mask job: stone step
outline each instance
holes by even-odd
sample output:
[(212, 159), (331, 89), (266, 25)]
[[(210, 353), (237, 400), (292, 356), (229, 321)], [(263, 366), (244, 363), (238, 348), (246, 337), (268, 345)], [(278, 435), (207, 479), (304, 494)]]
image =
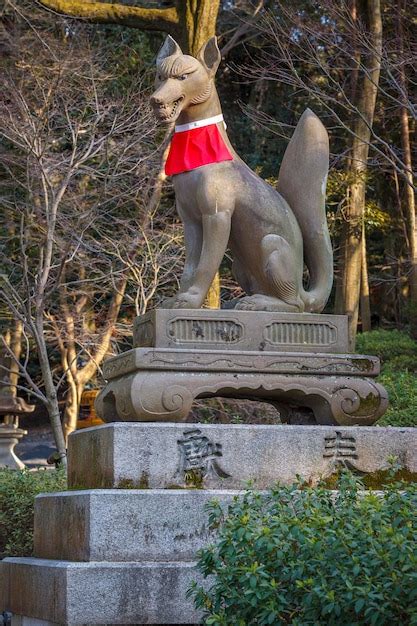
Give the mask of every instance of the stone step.
[(118, 562), (139, 561), (191, 561), (195, 559), (197, 550), (214, 540), (214, 535), (208, 530), (208, 515), (204, 508), (213, 497), (226, 506), (238, 492), (226, 491), (181, 490), (89, 490), (40, 495), (35, 500), (34, 554), (37, 558), (76, 561), (114, 561)]
[(200, 624), (200, 614), (195, 610), (192, 600), (186, 599), (186, 592), (193, 580), (202, 581), (194, 563), (141, 563), (131, 562), (127, 563), (101, 562), (80, 563), (32, 558), (6, 558), (0, 564), (0, 608), (11, 612), (16, 616), (15, 623), (21, 622), (27, 626), (34, 624), (42, 625), (37, 620), (68, 626), (123, 624)]
[(299, 476), (307, 480), (315, 481), (330, 474), (342, 466), (347, 466), (362, 473), (376, 472), (389, 466), (390, 458), (395, 457), (402, 466), (412, 472), (417, 472), (417, 429), (409, 428), (312, 426), (209, 425), (205, 424), (115, 422), (94, 428), (77, 431), (69, 436), (68, 463), (69, 486), (74, 489), (129, 488), (173, 489), (186, 486), (225, 490), (245, 489), (250, 480), (255, 489), (268, 489), (278, 482), (291, 483)]

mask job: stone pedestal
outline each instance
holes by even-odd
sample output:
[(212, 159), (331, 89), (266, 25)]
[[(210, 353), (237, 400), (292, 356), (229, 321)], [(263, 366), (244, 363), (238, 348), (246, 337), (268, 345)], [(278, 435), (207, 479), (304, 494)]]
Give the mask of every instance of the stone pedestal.
[(15, 427), (12, 425), (0, 424), (0, 467), (7, 467), (11, 469), (23, 469), (25, 466), (21, 460), (17, 456), (14, 451), (15, 446), (17, 445), (22, 437), (28, 432), (20, 428)]
[(389, 458), (396, 458), (402, 466), (413, 472), (417, 472), (417, 428), (341, 427), (321, 426), (221, 425), (169, 423), (122, 423), (118, 422), (76, 432), (70, 437), (68, 453), (69, 464), (68, 479), (70, 489), (134, 488), (151, 489), (171, 489), (197, 486), (209, 489), (245, 489), (250, 481), (255, 489), (268, 489), (278, 482), (289, 484), (297, 480), (297, 476), (314, 482), (330, 474), (341, 465), (347, 465), (360, 473), (372, 473), (387, 467)]
[(202, 581), (194, 563), (197, 550), (213, 541), (214, 536), (208, 528), (205, 506), (214, 497), (225, 507), (251, 480), (258, 489), (269, 489), (278, 481), (290, 483), (299, 475), (313, 482), (344, 466), (363, 474), (387, 468), (392, 457), (411, 472), (417, 472), (417, 430), (412, 428), (373, 428), (369, 427), (212, 425), (172, 423), (114, 423), (73, 433), (69, 439), (69, 492), (39, 495), (35, 503), (34, 558), (8, 558), (0, 563), (0, 609), (13, 612), (12, 626), (68, 626), (124, 624), (179, 624), (200, 623), (200, 616), (185, 594), (192, 580)]
[[(96, 400), (97, 413), (109, 424), (76, 432), (70, 436), (68, 454), (69, 492), (37, 496), (35, 508), (35, 558), (6, 558), (1, 565), (3, 598), (0, 607), (14, 612), (14, 626), (141, 624), (197, 624), (201, 617), (185, 594), (192, 580), (201, 580), (194, 561), (197, 550), (213, 539), (207, 525), (206, 503), (215, 496), (224, 507), (251, 482), (256, 489), (269, 489), (278, 482), (291, 483), (299, 476), (313, 482), (344, 466), (364, 474), (386, 468), (393, 456), (409, 471), (417, 472), (417, 432), (413, 429), (368, 428), (386, 410), (386, 391), (374, 380), (379, 371), (378, 358), (347, 354), (347, 322), (346, 317), (235, 311), (192, 311), (158, 310), (136, 320), (133, 349), (105, 363), (104, 373), (108, 383)], [(275, 405), (288, 425), (271, 426), (183, 424), (196, 397), (219, 396), (260, 399)], [(298, 419), (321, 425), (294, 426)]]
[(388, 402), (386, 390), (374, 380), (379, 372), (379, 361), (376, 357), (347, 354), (347, 316), (235, 311), (189, 310), (156, 310), (136, 320), (134, 330), (134, 348), (105, 362), (104, 375), (108, 382), (96, 400), (96, 411), (104, 421), (182, 421), (186, 419), (196, 398), (227, 397), (263, 400), (276, 406), (283, 422), (336, 425), (371, 425), (385, 412)]

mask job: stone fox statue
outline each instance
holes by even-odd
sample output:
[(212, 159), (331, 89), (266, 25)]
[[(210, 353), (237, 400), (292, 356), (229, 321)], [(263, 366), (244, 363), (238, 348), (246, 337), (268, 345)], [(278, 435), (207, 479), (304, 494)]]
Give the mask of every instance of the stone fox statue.
[[(227, 247), (232, 251), (234, 276), (247, 295), (237, 301), (235, 309), (317, 313), (323, 310), (330, 293), (333, 275), (332, 249), (325, 216), (325, 194), (329, 157), (328, 134), (318, 118), (309, 108), (302, 115), (283, 157), (276, 190), (256, 175), (238, 156), (228, 139), (214, 80), (221, 57), (215, 36), (206, 42), (196, 58), (183, 54), (177, 43), (168, 35), (157, 57), (156, 89), (151, 98), (153, 110), (160, 122), (177, 122), (165, 170), (173, 177), (178, 213), (184, 224), (186, 259), (178, 293), (163, 304), (164, 308), (201, 308)], [(304, 262), (309, 270), (309, 288), (303, 288), (303, 274)]]

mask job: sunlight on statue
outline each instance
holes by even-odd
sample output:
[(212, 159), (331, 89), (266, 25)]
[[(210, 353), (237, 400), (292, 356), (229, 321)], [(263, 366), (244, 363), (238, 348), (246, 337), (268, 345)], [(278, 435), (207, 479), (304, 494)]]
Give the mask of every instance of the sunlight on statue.
[[(325, 195), (329, 158), (328, 134), (316, 115), (308, 108), (302, 115), (283, 157), (276, 190), (258, 176), (239, 158), (229, 141), (214, 80), (221, 58), (215, 37), (208, 40), (195, 58), (184, 54), (173, 38), (168, 36), (157, 57), (156, 89), (151, 98), (151, 104), (158, 119), (163, 123), (176, 122), (165, 172), (173, 177), (178, 213), (184, 225), (186, 260), (178, 294), (162, 303), (164, 308), (200, 308), (227, 249), (232, 251), (234, 276), (247, 295), (231, 303), (236, 309), (284, 312), (322, 312), (330, 293), (333, 279), (333, 258), (325, 211)], [(308, 267), (309, 287), (303, 287), (304, 263)]]

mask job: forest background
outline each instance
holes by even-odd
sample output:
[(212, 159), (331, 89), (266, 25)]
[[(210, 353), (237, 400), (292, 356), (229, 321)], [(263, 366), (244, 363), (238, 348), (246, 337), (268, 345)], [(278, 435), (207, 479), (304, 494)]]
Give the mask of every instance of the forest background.
[[(417, 239), (413, 142), (416, 120), (416, 17), (408, 0), (350, 0), (345, 2), (213, 0), (108, 3), (85, 0), (5, 0), (1, 11), (1, 69), (5, 85), (0, 101), (2, 219), (0, 226), (1, 306), (3, 391), (21, 395), (47, 410), (59, 452), (65, 456), (65, 438), (75, 427), (82, 391), (102, 385), (101, 365), (104, 358), (129, 348), (132, 320), (175, 291), (183, 262), (182, 230), (175, 211), (172, 186), (162, 170), (171, 129), (156, 127), (147, 102), (152, 89), (155, 56), (167, 32), (177, 39), (185, 52), (196, 54), (207, 38), (217, 33), (223, 60), (216, 78), (229, 135), (240, 156), (261, 176), (275, 185), (285, 147), (301, 113), (308, 105), (322, 120), (330, 134), (331, 166), (327, 191), (327, 211), (335, 255), (335, 286), (325, 312), (348, 314), (352, 349), (359, 329), (356, 350), (378, 353), (384, 361), (383, 379), (394, 401), (385, 423), (415, 426), (417, 413)], [(226, 420), (276, 420), (263, 405), (209, 400), (197, 407), (191, 419)], [(213, 306), (241, 294), (232, 276), (230, 257), (225, 258), (206, 305)]]

